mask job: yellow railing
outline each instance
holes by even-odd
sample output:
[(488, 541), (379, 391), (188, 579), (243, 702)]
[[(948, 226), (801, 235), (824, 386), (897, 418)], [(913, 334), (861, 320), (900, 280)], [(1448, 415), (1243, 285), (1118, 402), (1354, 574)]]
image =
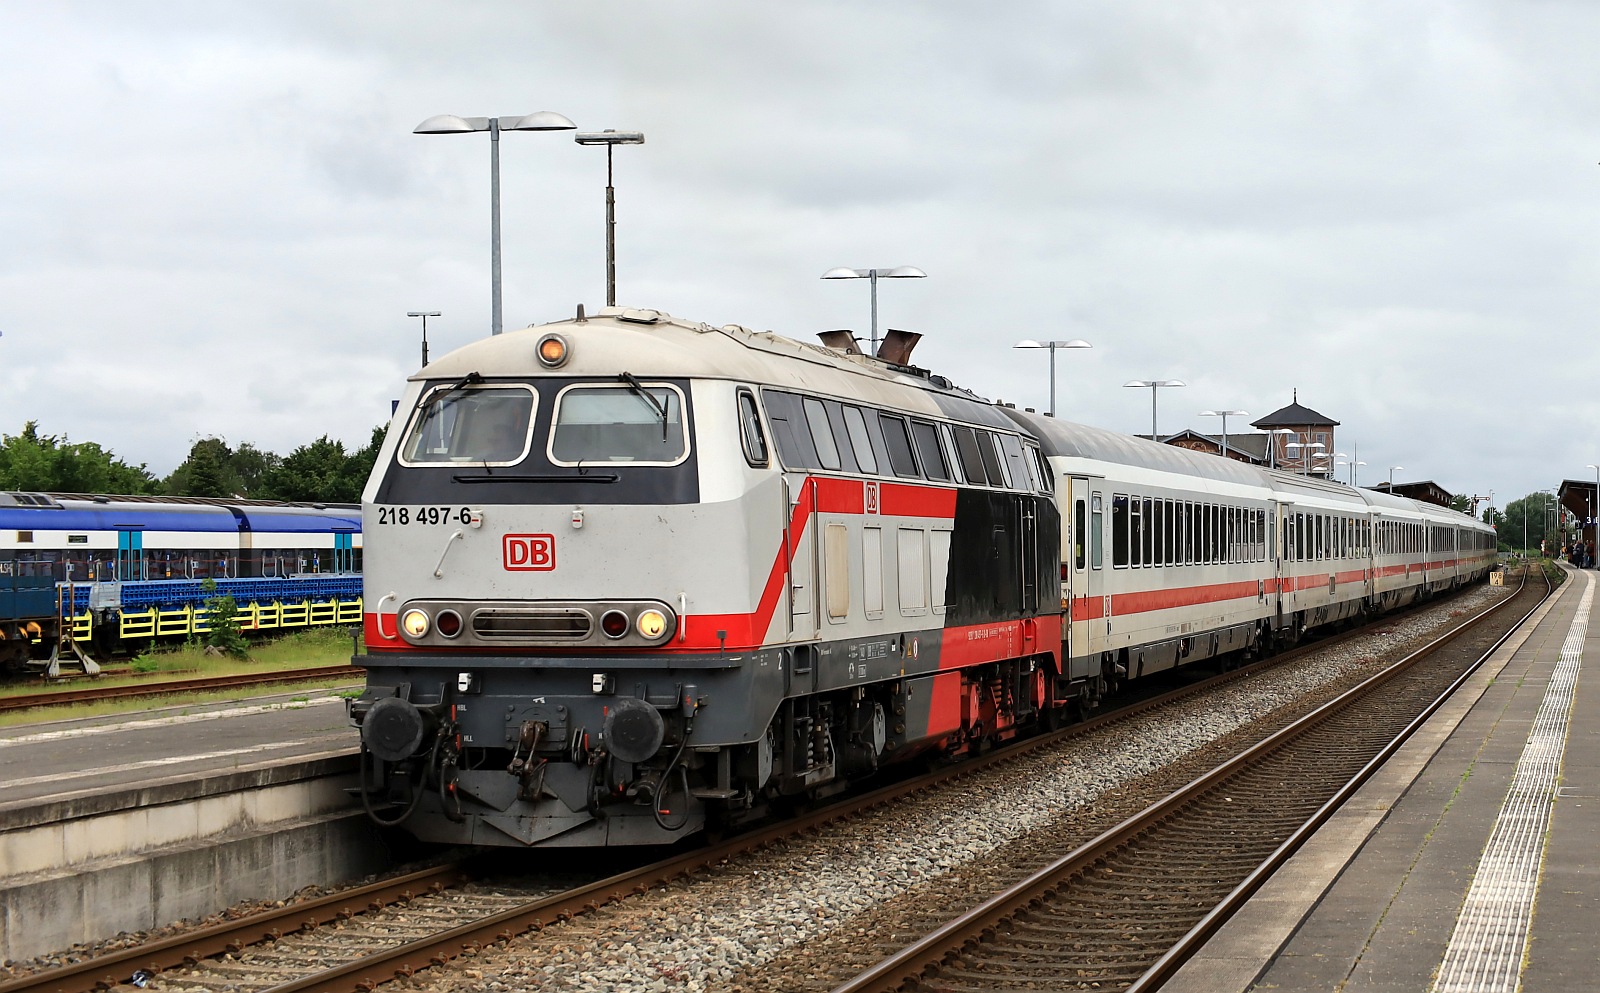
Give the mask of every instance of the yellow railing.
[[(238, 607), (237, 616), (240, 629), (246, 632), (285, 628), (362, 623), (364, 602), (358, 598), (348, 601), (247, 603)], [(124, 640), (158, 637), (181, 637), (209, 632), (208, 612), (205, 608), (185, 607), (164, 611), (153, 607), (143, 611), (122, 613), (118, 631)], [(73, 637), (80, 639), (89, 639), (92, 628), (92, 615), (87, 611), (73, 618)]]

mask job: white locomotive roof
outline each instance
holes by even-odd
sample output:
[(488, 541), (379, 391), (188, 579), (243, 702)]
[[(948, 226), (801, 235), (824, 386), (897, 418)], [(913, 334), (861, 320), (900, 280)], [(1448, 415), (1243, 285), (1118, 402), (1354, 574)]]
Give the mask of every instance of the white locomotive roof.
[[(437, 359), (411, 377), (412, 381), (453, 381), (475, 372), (488, 379), (563, 376), (615, 377), (624, 370), (642, 378), (716, 378), (774, 386), (841, 397), (937, 416), (946, 415), (933, 397), (937, 395), (970, 403), (961, 416), (1002, 426), (1011, 426), (987, 401), (952, 386), (946, 380), (870, 358), (735, 325), (717, 327), (676, 318), (659, 311), (609, 307), (592, 316), (529, 327), (474, 341)], [(542, 366), (536, 355), (537, 342), (548, 333), (559, 334), (569, 342), (570, 359), (556, 370)]]

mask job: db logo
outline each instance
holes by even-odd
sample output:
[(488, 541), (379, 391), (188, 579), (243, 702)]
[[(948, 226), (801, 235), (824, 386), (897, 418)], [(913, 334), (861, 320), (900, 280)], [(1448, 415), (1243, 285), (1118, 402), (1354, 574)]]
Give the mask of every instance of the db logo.
[(550, 534), (508, 534), (503, 537), (503, 549), (504, 569), (508, 571), (551, 571), (555, 569), (555, 545), (554, 536)]
[(868, 514), (879, 514), (879, 491), (878, 484), (873, 482), (865, 482), (865, 512)]

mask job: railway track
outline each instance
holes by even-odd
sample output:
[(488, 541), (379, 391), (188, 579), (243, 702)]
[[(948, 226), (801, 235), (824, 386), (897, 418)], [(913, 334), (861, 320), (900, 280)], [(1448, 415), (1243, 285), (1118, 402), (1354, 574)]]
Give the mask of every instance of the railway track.
[(1459, 628), (1399, 661), (1073, 851), (1038, 867), (835, 988), (834, 993), (911, 990), (968, 993), (1007, 990), (1155, 990), (1337, 809), (1530, 614), (1552, 591), (1532, 589), (1525, 580), (1523, 590)]
[(352, 664), (185, 679), (146, 684), (134, 684), (110, 687), (89, 686), (53, 692), (21, 694), (0, 697), (0, 713), (130, 698), (147, 698), (187, 692), (233, 689), (275, 685), (319, 679), (357, 679), (365, 673), (365, 669)]
[(474, 876), (463, 864), (360, 889), (103, 956), (66, 969), (43, 972), (0, 985), (0, 993), (41, 993), (106, 988), (141, 971), (153, 977), (151, 988), (175, 989), (228, 988), (245, 991), (369, 990), (389, 980), (476, 955), (515, 936), (559, 926), (798, 837), (814, 835), (913, 794), (984, 777), (997, 767), (1213, 689), (1360, 635), (1359, 630), (1298, 648), (1267, 660), (1164, 693), (1065, 729), (1002, 748), (980, 759), (855, 797), (784, 823), (636, 870), (532, 899), (512, 900), (492, 887), (468, 899), (451, 896)]

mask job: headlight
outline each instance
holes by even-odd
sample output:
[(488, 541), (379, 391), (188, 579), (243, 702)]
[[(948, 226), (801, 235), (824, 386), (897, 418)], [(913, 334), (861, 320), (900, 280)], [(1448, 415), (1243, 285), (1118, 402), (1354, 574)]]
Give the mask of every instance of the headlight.
[(663, 636), (667, 630), (667, 618), (660, 610), (652, 609), (646, 609), (638, 615), (636, 622), (636, 629), (641, 636), (650, 640), (654, 640)]
[(436, 621), (436, 628), (439, 634), (448, 638), (454, 638), (460, 634), (462, 627), (462, 619), (460, 614), (453, 610), (446, 609), (439, 612)]
[(558, 368), (567, 361), (569, 349), (566, 339), (559, 334), (549, 333), (540, 338), (536, 347), (537, 357), (541, 364), (548, 368)]
[(628, 626), (628, 616), (620, 610), (613, 609), (605, 612), (602, 616), (600, 622), (602, 632), (608, 637), (614, 639), (620, 638), (627, 634)]
[(424, 637), (428, 632), (430, 625), (430, 621), (426, 611), (414, 608), (406, 611), (401, 617), (401, 628), (409, 638), (416, 639)]

